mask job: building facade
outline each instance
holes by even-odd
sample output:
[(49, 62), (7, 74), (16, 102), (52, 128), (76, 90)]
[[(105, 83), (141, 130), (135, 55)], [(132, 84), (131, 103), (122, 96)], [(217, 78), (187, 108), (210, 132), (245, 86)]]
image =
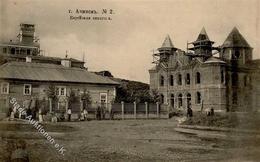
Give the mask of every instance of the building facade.
[[(0, 113), (8, 113), (10, 106), (9, 100), (15, 97), (20, 105), (26, 105), (26, 103), (35, 104), (35, 100), (42, 101), (47, 101), (48, 108), (54, 108), (65, 112), (68, 107), (69, 97), (73, 94), (79, 98), (79, 103), (83, 100), (82, 96), (86, 93), (88, 94), (92, 104), (96, 106), (103, 103), (106, 107), (109, 103), (113, 102), (116, 96), (116, 87), (118, 83), (106, 77), (101, 76), (87, 70), (84, 66), (84, 62), (71, 58), (46, 57), (40, 54), (40, 46), (36, 39), (34, 25), (30, 24), (21, 24), (21, 32), (18, 40), (0, 44), (0, 55), (1, 59), (0, 72)], [(74, 107), (76, 112), (80, 111), (81, 104)], [(54, 101), (52, 95), (55, 95), (56, 106), (52, 106)]]
[(248, 43), (240, 33), (235, 26), (222, 45), (214, 48), (214, 42), (210, 40), (204, 28), (200, 32), (196, 41), (187, 44), (187, 51), (183, 51), (174, 47), (172, 42), (169, 36), (167, 36), (162, 45), (154, 55), (154, 59), (155, 67), (149, 70), (150, 78), (150, 90), (155, 91), (160, 95), (161, 103), (167, 105), (169, 109), (185, 109), (190, 107), (194, 110), (199, 111), (213, 108), (217, 111), (249, 111), (258, 110), (260, 106), (260, 96), (259, 94), (260, 90), (257, 81), (259, 81), (259, 60), (253, 60), (252, 55), (253, 48)]

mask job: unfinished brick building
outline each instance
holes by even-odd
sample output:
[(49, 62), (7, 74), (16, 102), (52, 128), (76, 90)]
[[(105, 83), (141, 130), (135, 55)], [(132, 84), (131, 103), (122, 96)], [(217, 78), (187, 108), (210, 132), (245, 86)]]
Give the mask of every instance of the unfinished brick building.
[(162, 45), (154, 55), (154, 59), (155, 67), (149, 70), (150, 76), (150, 87), (151, 91), (156, 91), (160, 94), (161, 103), (167, 105), (168, 108), (173, 109), (185, 109), (190, 107), (194, 110), (204, 110), (209, 108), (213, 108), (217, 111), (251, 111), (258, 110), (260, 103), (259, 99), (260, 93), (260, 88), (259, 84), (260, 78), (259, 72), (260, 72), (259, 60), (253, 60), (252, 53), (253, 49), (246, 40), (240, 33), (235, 26), (222, 45), (217, 47), (213, 46), (214, 42), (210, 40), (204, 28), (200, 32), (196, 41), (187, 44), (187, 51), (183, 51), (173, 46), (173, 44), (169, 36), (167, 36)]

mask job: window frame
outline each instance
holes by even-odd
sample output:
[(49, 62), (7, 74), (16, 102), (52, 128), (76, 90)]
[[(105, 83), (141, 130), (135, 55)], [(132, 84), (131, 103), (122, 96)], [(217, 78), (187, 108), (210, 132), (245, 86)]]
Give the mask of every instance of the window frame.
[(201, 84), (201, 73), (200, 72), (196, 72), (196, 84)]
[[(7, 82), (2, 82), (1, 85), (1, 94), (9, 94), (9, 83)], [(6, 87), (7, 91), (5, 92), (3, 91), (4, 85), (5, 84), (7, 84), (7, 89)]]
[[(67, 90), (66, 91), (66, 86), (56, 86), (55, 93), (57, 96), (66, 96)], [(61, 94), (61, 89), (64, 88), (64, 94)]]
[(3, 49), (3, 53), (7, 53), (7, 48), (5, 46)]
[(174, 76), (172, 75), (170, 75), (170, 86), (174, 86)]
[[(32, 94), (32, 84), (24, 84), (23, 90), (23, 94), (26, 95), (30, 95)], [(27, 94), (26, 91), (26, 86), (29, 86), (29, 93)]]
[(182, 85), (182, 74), (178, 74), (178, 85)]
[(201, 92), (196, 92), (196, 104), (201, 104), (202, 102), (202, 96)]
[(99, 99), (100, 103), (102, 103), (102, 99), (102, 95), (106, 96), (105, 97), (106, 102), (103, 102), (103, 103), (107, 104), (105, 103), (108, 103), (108, 94), (103, 92), (104, 93), (100, 93), (99, 96), (100, 96)]
[(178, 103), (178, 108), (182, 108), (183, 106), (183, 95), (180, 93), (177, 97), (178, 101), (177, 105)]
[(164, 85), (165, 80), (163, 75), (161, 75), (160, 78), (160, 86), (163, 87)]
[(190, 85), (191, 83), (190, 74), (188, 72), (186, 75), (185, 81), (186, 85)]
[(162, 94), (160, 94), (160, 103), (163, 104), (166, 102), (163, 100), (165, 100), (165, 96)]

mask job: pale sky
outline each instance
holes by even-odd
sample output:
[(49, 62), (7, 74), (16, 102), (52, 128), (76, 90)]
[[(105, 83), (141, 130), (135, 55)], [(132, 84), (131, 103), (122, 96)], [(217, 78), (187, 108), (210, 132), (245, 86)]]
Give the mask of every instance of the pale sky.
[[(145, 0), (141, 1), (133, 0), (108, 0), (104, 1), (96, 0), (36, 0), (0, 0), (0, 34), (1, 40), (8, 40), (13, 39), (17, 36), (20, 22), (28, 22), (36, 24), (36, 34), (40, 37), (41, 48), (49, 56), (65, 57), (67, 49), (69, 57), (76, 58), (82, 60), (84, 52), (86, 64), (90, 71), (110, 70), (115, 77), (141, 81), (149, 83), (149, 75), (148, 71), (152, 66), (152, 50), (161, 46), (163, 41), (167, 34), (169, 34), (175, 47), (185, 50), (187, 41), (194, 41), (202, 28), (204, 26), (211, 40), (216, 42), (216, 46), (221, 45), (234, 26), (236, 26), (249, 43), (254, 49), (254, 58), (260, 58), (260, 39), (259, 18), (260, 2), (257, 0), (170, 0)], [(82, 20), (74, 21), (69, 19), (69, 15), (77, 15), (68, 13), (69, 8), (74, 12), (76, 9), (101, 11), (103, 9), (113, 9), (114, 14), (111, 17), (112, 21)], [(83, 14), (83, 16), (96, 16), (89, 14)]]

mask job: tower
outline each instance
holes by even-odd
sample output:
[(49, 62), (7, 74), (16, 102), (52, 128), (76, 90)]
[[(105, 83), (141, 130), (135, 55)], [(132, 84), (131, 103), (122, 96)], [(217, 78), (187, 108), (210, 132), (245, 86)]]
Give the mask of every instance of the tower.
[(27, 24), (24, 23), (20, 24), (20, 42), (27, 44), (33, 43), (34, 42), (35, 34), (35, 25), (33, 24)]
[(159, 62), (162, 63), (167, 63), (169, 61), (169, 57), (174, 54), (174, 52), (178, 49), (174, 47), (170, 37), (171, 36), (167, 35), (161, 47), (159, 48), (158, 49), (159, 53), (156, 55), (159, 56)]
[(203, 27), (196, 40), (196, 41), (187, 44), (189, 45), (193, 45), (194, 46), (190, 48), (188, 47), (187, 46), (188, 50), (189, 50), (193, 51), (190, 55), (188, 51), (188, 55), (195, 57), (202, 57), (204, 60), (212, 56), (212, 50), (216, 48), (212, 47), (212, 46), (214, 43), (214, 42), (210, 40), (208, 36), (204, 27)]
[(240, 33), (238, 29), (235, 27), (234, 27), (226, 39), (221, 47), (221, 55), (220, 53), (221, 58), (230, 63), (234, 66), (241, 66), (252, 60), (252, 49), (248, 43), (245, 39)]

